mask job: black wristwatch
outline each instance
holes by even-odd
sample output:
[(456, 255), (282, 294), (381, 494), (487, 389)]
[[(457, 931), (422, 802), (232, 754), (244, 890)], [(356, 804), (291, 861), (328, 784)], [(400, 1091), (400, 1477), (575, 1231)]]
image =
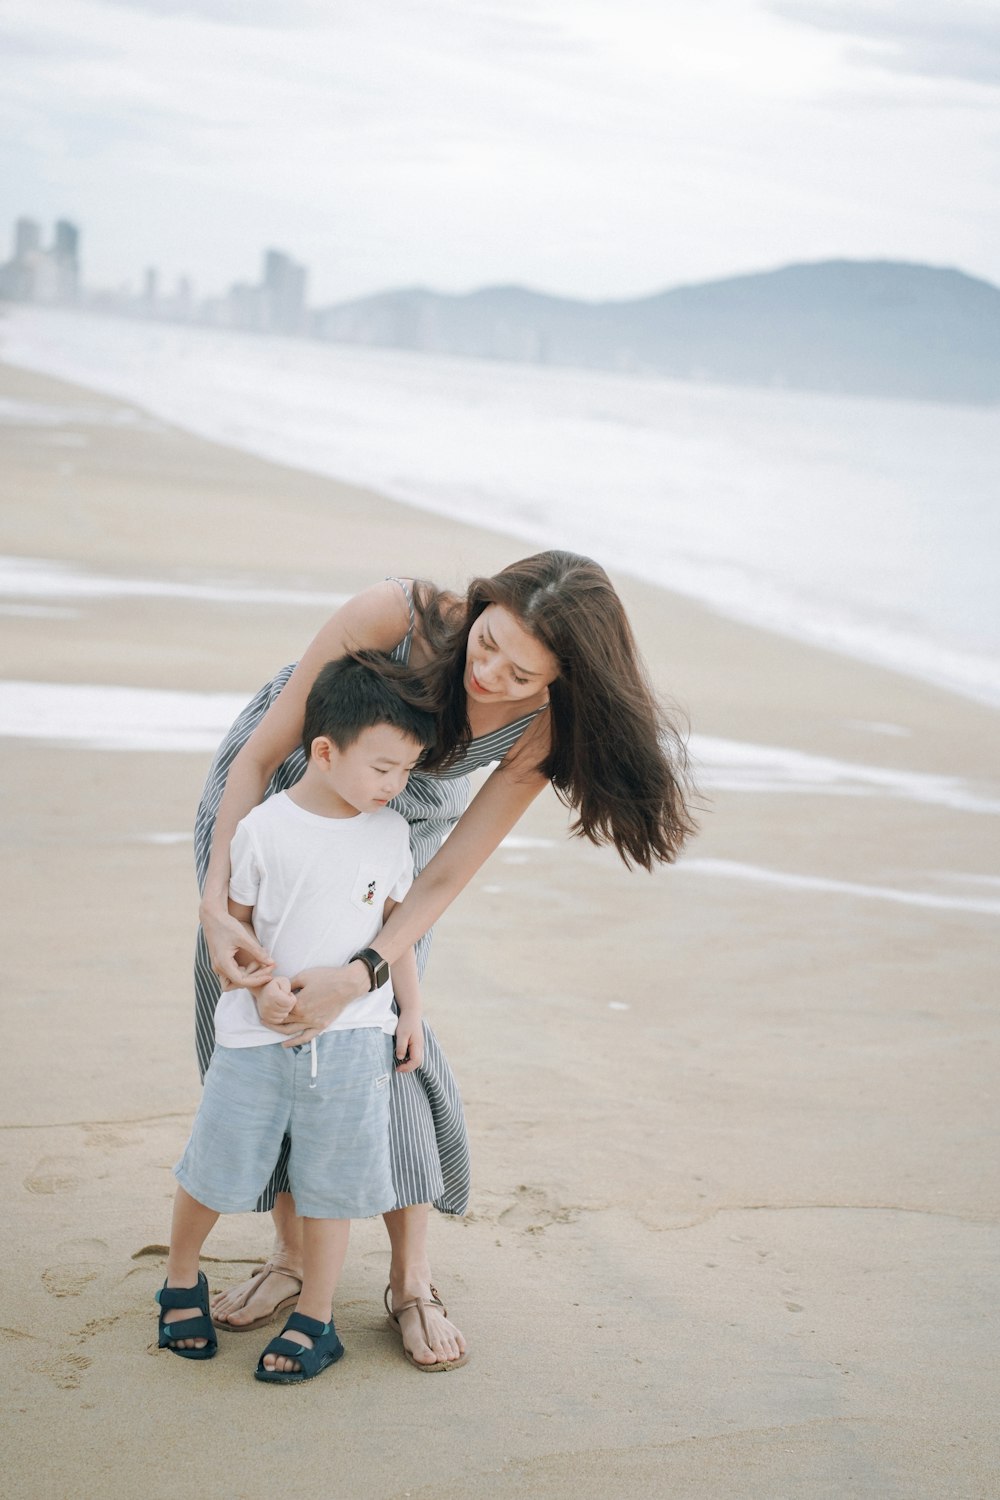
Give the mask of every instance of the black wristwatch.
[(368, 969), (370, 978), (370, 992), (380, 988), (388, 980), (390, 971), (388, 962), (373, 948), (366, 948), (353, 955), (350, 961), (361, 960)]

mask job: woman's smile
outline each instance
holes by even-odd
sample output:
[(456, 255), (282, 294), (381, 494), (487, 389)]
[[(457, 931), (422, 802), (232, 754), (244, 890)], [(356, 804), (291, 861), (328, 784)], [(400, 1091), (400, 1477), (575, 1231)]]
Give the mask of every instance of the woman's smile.
[(498, 605), (490, 605), (480, 616), (470, 631), (464, 680), (467, 693), (474, 698), (495, 697), (500, 701), (516, 701), (536, 697), (554, 680), (559, 666), (548, 649), (529, 633), (509, 611)]

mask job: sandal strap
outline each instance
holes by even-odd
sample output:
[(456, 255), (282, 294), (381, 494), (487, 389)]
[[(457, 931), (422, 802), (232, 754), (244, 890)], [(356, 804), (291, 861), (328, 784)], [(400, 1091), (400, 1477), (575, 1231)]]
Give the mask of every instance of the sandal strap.
[(331, 1362), (331, 1354), (336, 1358), (338, 1348), (342, 1353), (342, 1346), (332, 1321), (326, 1324), (293, 1312), (285, 1326), (285, 1330), (292, 1328), (307, 1335), (315, 1340), (314, 1347), (309, 1348), (292, 1340), (279, 1336), (271, 1340), (262, 1352), (258, 1362), (258, 1371), (264, 1370), (263, 1361), (266, 1355), (279, 1355), (295, 1360), (299, 1364), (302, 1375), (310, 1377), (316, 1375)]
[(273, 1261), (268, 1261), (251, 1275), (246, 1285), (246, 1290), (238, 1304), (234, 1305), (233, 1310), (241, 1310), (245, 1308), (250, 1299), (267, 1278), (273, 1273), (280, 1274), (298, 1282), (301, 1290), (302, 1283), (301, 1276), (293, 1270)]
[[(436, 1288), (432, 1284), (430, 1288), (432, 1294), (430, 1299), (415, 1298), (394, 1307), (390, 1301), (390, 1286), (385, 1287), (384, 1298), (385, 1310), (390, 1319), (397, 1320), (400, 1314), (413, 1308), (435, 1307), (441, 1311), (444, 1317), (448, 1317), (447, 1310)], [(421, 1310), (420, 1315), (422, 1324), (426, 1327), (424, 1314)]]
[(270, 1341), (262, 1352), (261, 1359), (268, 1354), (285, 1356), (293, 1358), (301, 1363), (305, 1356), (316, 1353), (315, 1351), (293, 1340), (286, 1339), (279, 1336)]
[(187, 1288), (168, 1287), (165, 1283), (155, 1294), (155, 1299), (163, 1312), (172, 1308), (197, 1306), (206, 1316), (209, 1312), (207, 1280), (203, 1271), (199, 1273), (198, 1280), (195, 1286)]
[(282, 1332), (284, 1333), (290, 1330), (302, 1333), (315, 1340), (320, 1338), (333, 1329), (332, 1319), (329, 1323), (324, 1323), (293, 1310), (285, 1322)]
[[(322, 1353), (290, 1341), (279, 1339), (273, 1341), (263, 1353), (279, 1354), (295, 1360), (299, 1367), (298, 1371), (286, 1372), (290, 1374), (300, 1374), (307, 1378), (318, 1374), (328, 1361), (324, 1359)], [(257, 1368), (261, 1368), (262, 1356)]]
[(214, 1327), (209, 1317), (199, 1316), (177, 1322), (161, 1322), (159, 1330), (159, 1347), (163, 1348), (182, 1340), (202, 1337), (212, 1344), (216, 1341)]

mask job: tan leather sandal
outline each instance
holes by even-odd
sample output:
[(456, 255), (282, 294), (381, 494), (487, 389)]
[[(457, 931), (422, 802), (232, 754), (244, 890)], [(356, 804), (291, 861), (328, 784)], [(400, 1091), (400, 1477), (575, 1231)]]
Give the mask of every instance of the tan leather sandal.
[(247, 1284), (247, 1288), (239, 1303), (231, 1311), (241, 1310), (267, 1278), (273, 1273), (281, 1274), (297, 1282), (299, 1286), (299, 1291), (282, 1299), (271, 1311), (247, 1323), (235, 1324), (228, 1321), (213, 1317), (215, 1327), (222, 1330), (236, 1333), (251, 1332), (274, 1321), (280, 1313), (297, 1302), (301, 1293), (302, 1281), (299, 1275), (288, 1268), (269, 1261), (253, 1273)]
[[(429, 1328), (427, 1322), (426, 1308), (435, 1307), (447, 1318), (447, 1311), (436, 1288), (431, 1285), (431, 1299), (416, 1298), (405, 1302), (394, 1310), (390, 1303), (390, 1288), (387, 1284), (384, 1295), (384, 1304), (390, 1326), (402, 1336), (402, 1331), (398, 1316), (413, 1308), (417, 1309), (421, 1324), (424, 1342), (430, 1346)], [(403, 1353), (414, 1368), (420, 1371), (430, 1373), (447, 1371), (456, 1369), (466, 1364), (469, 1358), (468, 1350), (456, 1359), (431, 1363), (423, 1363), (416, 1360), (403, 1343)]]

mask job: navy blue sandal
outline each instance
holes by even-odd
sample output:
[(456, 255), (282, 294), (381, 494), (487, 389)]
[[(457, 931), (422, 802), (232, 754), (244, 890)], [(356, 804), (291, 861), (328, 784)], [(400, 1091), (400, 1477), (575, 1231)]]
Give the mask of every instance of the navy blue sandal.
[[(283, 1334), (290, 1330), (305, 1334), (314, 1342), (311, 1348), (280, 1336), (271, 1340), (261, 1354), (255, 1373), (256, 1380), (271, 1383), (300, 1383), (316, 1376), (343, 1356), (344, 1347), (337, 1334), (333, 1322), (323, 1323), (294, 1311), (290, 1315), (282, 1330)], [(301, 1368), (296, 1371), (278, 1371), (265, 1368), (262, 1360), (267, 1354), (283, 1356), (296, 1360)]]
[[(169, 1287), (166, 1282), (154, 1295), (160, 1307), (158, 1348), (168, 1348), (173, 1353), (186, 1359), (203, 1360), (214, 1357), (218, 1348), (218, 1342), (209, 1307), (209, 1290), (206, 1275), (199, 1271), (197, 1286), (186, 1288)], [(171, 1308), (199, 1307), (200, 1316), (173, 1323), (165, 1321), (165, 1316)], [(204, 1337), (206, 1344), (198, 1348), (178, 1348), (175, 1341)]]

